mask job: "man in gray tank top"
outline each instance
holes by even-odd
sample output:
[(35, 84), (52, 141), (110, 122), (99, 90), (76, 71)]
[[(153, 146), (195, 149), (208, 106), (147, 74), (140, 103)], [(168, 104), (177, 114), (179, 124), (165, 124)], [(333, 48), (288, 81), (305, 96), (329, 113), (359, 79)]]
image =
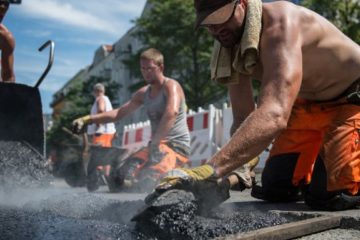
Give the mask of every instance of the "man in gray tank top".
[(108, 180), (110, 191), (122, 190), (126, 186), (130, 186), (134, 187), (134, 183), (140, 190), (148, 188), (143, 183), (150, 187), (154, 186), (148, 183), (154, 183), (161, 175), (177, 167), (183, 166), (187, 164), (190, 151), (190, 136), (186, 119), (186, 105), (185, 96), (182, 88), (176, 80), (164, 76), (164, 62), (162, 53), (152, 47), (142, 53), (140, 57), (140, 63), (142, 75), (147, 84), (136, 92), (130, 100), (118, 108), (111, 111), (80, 118), (73, 121), (73, 126), (74, 132), (79, 133), (87, 125), (93, 123), (98, 124), (118, 121), (127, 115), (133, 112), (143, 105), (151, 123), (152, 135), (151, 142), (145, 147), (134, 153), (123, 161), (113, 164), (110, 176)]

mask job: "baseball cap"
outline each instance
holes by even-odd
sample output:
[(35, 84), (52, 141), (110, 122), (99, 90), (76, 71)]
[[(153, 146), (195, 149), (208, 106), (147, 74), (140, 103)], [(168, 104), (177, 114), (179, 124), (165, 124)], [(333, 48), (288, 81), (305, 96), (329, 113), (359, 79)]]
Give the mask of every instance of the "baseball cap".
[(235, 6), (238, 1), (239, 0), (194, 0), (194, 5), (196, 12), (196, 18), (195, 27), (197, 28), (201, 25), (216, 24), (220, 24), (226, 22), (232, 15)]

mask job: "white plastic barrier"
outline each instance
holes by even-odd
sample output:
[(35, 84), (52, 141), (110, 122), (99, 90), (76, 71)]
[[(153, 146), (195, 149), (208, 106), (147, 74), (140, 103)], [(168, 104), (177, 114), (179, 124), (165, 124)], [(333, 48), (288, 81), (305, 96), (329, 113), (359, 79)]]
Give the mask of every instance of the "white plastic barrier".
[(222, 111), (222, 115), (221, 124), (222, 122), (221, 140), (219, 140), (221, 146), (225, 145), (229, 140), (230, 138), (230, 130), (233, 122), (233, 118), (232, 109), (227, 106), (227, 104), (224, 104), (223, 107)]
[[(217, 123), (216, 118), (216, 113), (219, 112), (213, 105), (210, 105), (209, 110), (205, 110), (201, 108), (196, 112), (190, 110), (187, 117), (187, 121), (190, 133), (191, 141), (191, 147), (190, 166), (197, 166), (202, 164), (212, 156), (216, 152), (217, 148), (216, 144), (213, 142), (214, 138), (214, 131)], [(151, 139), (151, 131), (150, 122), (149, 121), (145, 122), (141, 122), (136, 124), (131, 124), (124, 127), (123, 136), (122, 147), (127, 148), (132, 152), (133, 152), (142, 147), (147, 145), (149, 140)]]
[[(224, 145), (230, 140), (230, 129), (233, 121), (232, 110), (225, 103), (222, 109), (217, 109), (212, 105), (210, 105), (208, 110), (206, 110), (199, 108), (197, 112), (190, 110), (187, 117), (187, 123), (189, 128), (191, 140), (191, 145), (190, 166), (197, 166), (203, 164), (211, 157)], [(146, 146), (151, 139), (151, 130), (150, 121), (127, 125), (124, 127), (123, 138), (123, 143), (122, 147), (128, 148), (132, 152), (144, 146)], [(257, 168), (262, 169), (269, 153), (268, 151), (264, 151), (260, 156), (260, 162)]]
[[(221, 142), (221, 146), (225, 145), (230, 139), (230, 129), (232, 125), (233, 121), (233, 118), (232, 109), (230, 108), (225, 104), (223, 106), (222, 113), (222, 117), (220, 121), (222, 123), (221, 125), (222, 129), (221, 134), (216, 135), (222, 140), (217, 141)], [(260, 169), (264, 169), (265, 162), (269, 155), (269, 151), (265, 149), (260, 155), (260, 161), (256, 168)], [(271, 144), (268, 148), (269, 149), (271, 148)]]
[(191, 138), (191, 149), (190, 162), (191, 166), (196, 166), (200, 165), (204, 163), (217, 151), (217, 147), (214, 141), (215, 137), (216, 117), (217, 109), (213, 105), (209, 105), (209, 110), (205, 110), (201, 108), (199, 108), (197, 113), (190, 111), (188, 115), (187, 120)]
[(124, 126), (123, 136), (122, 141), (122, 147), (126, 148), (133, 152), (141, 148), (142, 147), (146, 146), (151, 139), (151, 130), (150, 121), (145, 121), (147, 122), (141, 122), (136, 124), (132, 124)]

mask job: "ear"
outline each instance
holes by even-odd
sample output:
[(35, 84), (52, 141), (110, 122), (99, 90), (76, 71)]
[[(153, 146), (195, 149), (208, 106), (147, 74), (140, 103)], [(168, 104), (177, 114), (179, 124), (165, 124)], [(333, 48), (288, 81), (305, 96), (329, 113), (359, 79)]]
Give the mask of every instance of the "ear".
[(162, 72), (164, 71), (164, 64), (160, 64), (159, 67)]
[(244, 7), (246, 7), (248, 4), (248, 0), (239, 0), (239, 4), (243, 6)]

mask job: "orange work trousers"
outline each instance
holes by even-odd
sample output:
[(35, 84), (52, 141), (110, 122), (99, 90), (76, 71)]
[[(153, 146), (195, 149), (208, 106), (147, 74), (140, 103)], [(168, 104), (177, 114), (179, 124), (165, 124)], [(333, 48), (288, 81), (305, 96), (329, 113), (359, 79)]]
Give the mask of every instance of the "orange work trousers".
[(103, 147), (112, 147), (112, 141), (115, 135), (116, 134), (94, 134), (92, 137), (92, 143), (98, 145), (102, 146)]
[(360, 106), (345, 103), (335, 102), (317, 103), (297, 100), (292, 110), (287, 129), (280, 134), (276, 139), (271, 150), (268, 162), (273, 157), (283, 154), (298, 153), (298, 157), (292, 177), (292, 184), (297, 187), (300, 182), (310, 184), (315, 161), (318, 155), (323, 159), (327, 175), (326, 191), (346, 191), (354, 195), (359, 192), (360, 174), (360, 147), (359, 143), (360, 139), (359, 135), (360, 129)]
[(158, 178), (165, 173), (175, 168), (182, 167), (190, 162), (189, 161), (188, 157), (180, 154), (166, 144), (166, 142), (162, 142), (159, 146), (159, 150), (164, 154), (161, 160), (157, 164), (148, 165), (149, 157), (149, 148), (145, 147), (139, 150), (131, 155), (128, 160), (131, 161), (135, 159), (142, 161), (137, 167), (137, 172), (136, 170), (133, 177), (137, 177), (142, 169), (147, 168), (153, 170), (155, 178)]

